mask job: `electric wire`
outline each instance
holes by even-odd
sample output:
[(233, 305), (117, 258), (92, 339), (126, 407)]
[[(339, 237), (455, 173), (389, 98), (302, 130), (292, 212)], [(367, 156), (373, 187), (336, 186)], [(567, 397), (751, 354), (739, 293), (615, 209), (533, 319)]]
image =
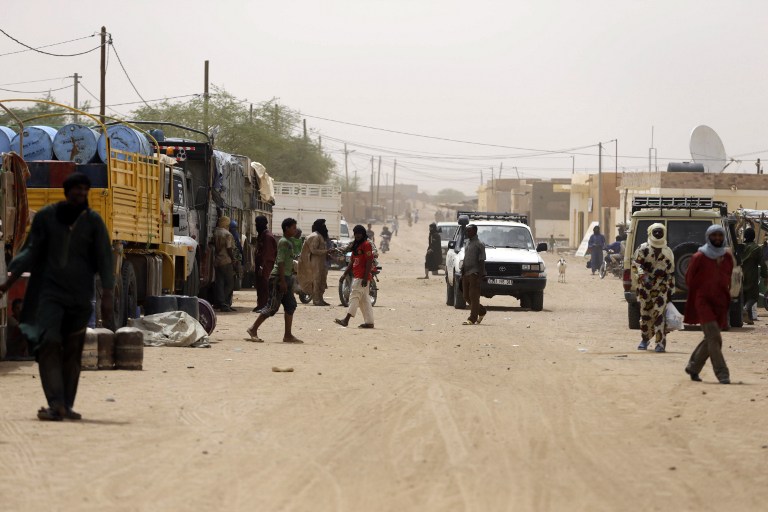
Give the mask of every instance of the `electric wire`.
[(149, 106), (144, 97), (140, 94), (133, 81), (129, 75), (124, 65), (123, 64), (118, 52), (110, 36), (109, 47), (110, 45), (115, 54), (119, 64), (133, 89), (141, 100), (143, 101), (146, 106)]
[(69, 85), (58, 88), (39, 91), (24, 91), (1, 88), (0, 87), (0, 91), (2, 91), (23, 94), (44, 94), (48, 93), (62, 90), (74, 87), (74, 83)]
[(36, 83), (51, 81), (61, 80), (65, 79), (72, 78), (71, 76), (65, 76), (63, 77), (58, 77), (45, 79), (35, 80), (24, 81), (20, 82), (8, 83), (0, 84), (0, 86), (23, 85), (25, 84)]
[[(97, 97), (80, 81), (80, 87), (82, 87), (92, 98), (98, 102), (102, 101)], [(124, 114), (116, 110), (109, 105), (105, 105), (105, 108), (107, 108), (114, 113), (123, 118), (129, 117)], [(98, 108), (98, 106), (94, 107), (90, 107), (84, 110), (89, 110), (94, 108)]]
[(58, 57), (71, 57), (83, 55), (90, 53), (102, 47), (101, 44), (89, 50), (71, 54), (57, 54), (40, 50), (40, 48), (44, 48), (81, 40), (89, 37), (93, 37), (97, 34), (92, 34), (87, 36), (62, 42), (45, 45), (35, 48), (17, 39), (1, 28), (0, 27), (0, 32), (10, 39), (27, 49), (28, 50), (23, 50), (1, 54), (0, 57), (7, 55), (29, 51), (34, 51), (41, 54)]

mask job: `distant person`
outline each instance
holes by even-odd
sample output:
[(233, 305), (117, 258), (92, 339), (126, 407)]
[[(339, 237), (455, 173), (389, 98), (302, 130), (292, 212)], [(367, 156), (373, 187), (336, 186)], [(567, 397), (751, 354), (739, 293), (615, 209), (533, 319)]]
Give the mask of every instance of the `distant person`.
[(414, 213), (414, 221), (413, 219), (414, 224), (417, 224), (419, 220), (419, 211), (417, 208)]
[(637, 350), (647, 350), (650, 341), (655, 340), (655, 352), (665, 352), (666, 344), (665, 314), (667, 303), (671, 300), (675, 285), (675, 267), (674, 256), (666, 241), (666, 229), (663, 223), (654, 223), (649, 226), (647, 232), (647, 242), (640, 245), (633, 255), (633, 260), (638, 270), (638, 278), (637, 295), (640, 306), (641, 340)]
[(296, 226), (296, 220), (291, 218), (285, 218), (281, 224), (283, 235), (277, 245), (277, 254), (273, 268), (270, 274), (269, 285), (269, 298), (266, 305), (258, 311), (259, 315), (252, 326), (247, 329), (250, 341), (257, 342), (265, 342), (258, 335), (258, 328), (270, 317), (275, 315), (281, 305), (283, 306), (285, 329), (283, 343), (304, 343), (292, 334), (292, 321), (297, 305), (293, 291), (293, 245), (290, 239), (295, 236)]
[(230, 234), (232, 235), (235, 245), (233, 252), (233, 285), (234, 287), (234, 282), (243, 277), (243, 263), (244, 253), (241, 241), (241, 236), (238, 228), (238, 224), (235, 220), (231, 220), (229, 227)]
[(743, 234), (745, 243), (742, 256), (743, 284), (743, 292), (745, 303), (743, 314), (744, 320), (747, 324), (753, 325), (755, 319), (752, 315), (753, 308), (759, 299), (759, 280), (761, 276), (763, 279), (768, 278), (768, 269), (763, 258), (763, 250), (755, 241), (755, 230), (752, 228), (746, 228)]
[(549, 242), (548, 248), (548, 252), (553, 253), (555, 252), (555, 239), (554, 234), (552, 234), (549, 239), (548, 244)]
[(469, 224), (466, 228), (466, 233), (468, 240), (465, 246), (465, 255), (461, 271), (461, 282), (464, 300), (470, 305), (470, 315), (463, 325), (469, 325), (480, 324), (486, 315), (486, 309), (480, 302), (480, 292), (481, 282), (485, 274), (485, 262), (486, 258), (485, 247), (477, 236), (477, 227), (473, 224)]
[(603, 252), (606, 242), (605, 237), (600, 232), (599, 226), (595, 226), (593, 229), (593, 233), (588, 240), (588, 250), (590, 254), (590, 266), (593, 276), (600, 267), (603, 261)]
[(269, 222), (266, 216), (260, 215), (255, 218), (256, 228), (258, 235), (256, 243), (256, 250), (254, 266), (255, 268), (255, 285), (257, 292), (257, 305), (253, 310), (254, 312), (264, 307), (267, 303), (269, 296), (269, 278), (271, 274), (277, 254), (277, 242), (275, 238), (268, 228)]
[(433, 275), (437, 275), (440, 266), (442, 262), (442, 257), (441, 238), (435, 223), (429, 224), (428, 246), (425, 258), (425, 276), (417, 279), (428, 279), (431, 271)]
[(368, 222), (367, 226), (366, 235), (368, 240), (371, 244), (375, 244), (375, 233), (372, 228), (372, 224)]
[(398, 216), (394, 216), (394, 218), (392, 224), (392, 231), (394, 236), (397, 236), (399, 228), (399, 223)]
[(299, 261), (298, 275), (299, 279), (299, 286), (303, 292), (312, 296), (314, 306), (329, 306), (322, 296), (327, 287), (327, 268), (326, 263), (328, 251), (327, 246), (329, 235), (325, 219), (317, 219), (312, 226), (312, 233), (306, 238)]
[(353, 278), (350, 291), (348, 311), (344, 319), (335, 319), (336, 324), (347, 327), (351, 318), (355, 317), (358, 307), (363, 312), (364, 323), (357, 327), (362, 328), (374, 328), (373, 308), (369, 292), (369, 284), (372, 277), (371, 273), (374, 265), (373, 249), (367, 238), (366, 229), (361, 225), (356, 225), (353, 229), (354, 241), (351, 249), (352, 253), (350, 263), (340, 277), (340, 283), (344, 281), (347, 275), (351, 274)]
[(26, 271), (31, 273), (20, 318), (20, 329), (28, 341), (30, 353), (35, 356), (39, 366), (40, 380), (49, 406), (38, 410), (37, 417), (42, 421), (81, 420), (81, 415), (73, 410), (81, 371), (81, 360), (87, 325), (93, 311), (94, 283), (96, 274), (100, 277), (102, 289), (101, 304), (102, 321), (113, 328), (113, 290), (115, 283), (112, 247), (106, 226), (99, 214), (89, 208), (88, 195), (91, 185), (90, 179), (82, 173), (76, 172), (69, 175), (63, 182), (65, 200), (43, 207), (35, 215), (23, 248), (9, 264), (9, 276), (0, 286), (0, 298)]
[(227, 216), (221, 216), (218, 221), (213, 235), (214, 251), (214, 268), (215, 272), (214, 283), (214, 302), (213, 307), (223, 312), (230, 312), (235, 310), (231, 307), (234, 288), (234, 276), (235, 246), (234, 239), (229, 230), (230, 220)]
[(727, 328), (729, 308), (731, 300), (730, 293), (731, 276), (735, 259), (725, 246), (725, 229), (719, 225), (712, 225), (707, 230), (705, 236), (706, 243), (691, 258), (686, 274), (686, 282), (688, 289), (688, 296), (685, 308), (684, 322), (688, 324), (700, 324), (705, 338), (695, 349), (691, 355), (685, 371), (693, 381), (701, 381), (700, 373), (709, 358), (717, 379), (722, 384), (730, 384), (730, 375), (722, 351), (721, 329)]
[(613, 262), (620, 263), (623, 259), (623, 246), (619, 236), (617, 236), (614, 242), (610, 244), (606, 247), (606, 251), (610, 253), (608, 256)]

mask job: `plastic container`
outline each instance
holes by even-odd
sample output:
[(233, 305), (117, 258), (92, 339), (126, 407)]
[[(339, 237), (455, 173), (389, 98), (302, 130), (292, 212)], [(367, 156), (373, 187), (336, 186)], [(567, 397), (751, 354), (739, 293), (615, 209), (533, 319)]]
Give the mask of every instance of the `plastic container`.
[[(107, 131), (112, 149), (123, 151), (130, 153), (137, 153), (146, 156), (151, 156), (152, 152), (151, 147), (144, 134), (134, 129), (124, 125), (115, 125), (107, 128)], [(98, 155), (102, 162), (107, 162), (108, 157), (106, 147), (106, 141), (103, 133), (101, 134), (98, 143)], [(119, 155), (117, 159), (124, 160), (125, 155)]]
[[(24, 139), (23, 144), (23, 158), (28, 161), (52, 160), (54, 156), (53, 149), (53, 140), (56, 134), (57, 130), (47, 126), (31, 126), (25, 128), (23, 132)], [(19, 147), (20, 139), (20, 134), (16, 134), (11, 143), (11, 150), (21, 154)]]
[(100, 135), (98, 131), (83, 125), (77, 124), (68, 124), (58, 130), (53, 140), (53, 151), (57, 159), (63, 161), (70, 161), (80, 164), (85, 164), (93, 162), (98, 159), (98, 143)]
[(199, 321), (199, 302), (197, 297), (181, 296), (175, 296), (177, 300), (177, 310), (185, 312), (194, 318)]
[(145, 298), (144, 305), (144, 314), (147, 315), (170, 312), (179, 310), (178, 305), (177, 296), (169, 295), (165, 295), (163, 296), (149, 296)]
[(98, 368), (101, 370), (110, 370), (114, 369), (115, 363), (115, 333), (106, 328), (100, 327), (99, 328), (93, 329), (97, 336), (98, 340)]
[(115, 333), (115, 368), (123, 370), (142, 370), (143, 362), (143, 350), (144, 346), (143, 339), (143, 333), (138, 329), (131, 327), (125, 327), (118, 329)]
[(87, 328), (86, 331), (81, 360), (81, 370), (98, 370), (98, 335), (94, 329)]
[(15, 131), (5, 126), (0, 126), (0, 153), (10, 152), (11, 148), (11, 143), (13, 139), (16, 135)]

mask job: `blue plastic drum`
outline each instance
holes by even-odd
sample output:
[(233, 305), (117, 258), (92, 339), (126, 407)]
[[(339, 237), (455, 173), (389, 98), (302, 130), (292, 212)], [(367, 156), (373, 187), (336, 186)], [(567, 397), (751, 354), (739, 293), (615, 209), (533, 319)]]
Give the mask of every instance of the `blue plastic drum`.
[[(57, 130), (47, 126), (31, 126), (25, 128), (23, 132), (23, 158), (28, 161), (52, 160), (54, 156), (53, 149), (53, 140), (56, 134)], [(16, 134), (11, 143), (11, 151), (15, 151), (21, 155), (19, 148), (20, 134)]]
[(78, 124), (68, 124), (57, 131), (53, 141), (53, 150), (57, 159), (63, 161), (70, 161), (80, 164), (85, 164), (94, 162), (98, 157), (98, 150), (99, 132), (89, 127)]
[[(107, 128), (107, 132), (112, 150), (118, 150), (130, 153), (137, 153), (146, 156), (152, 156), (152, 149), (144, 134), (134, 129), (124, 125), (115, 125)], [(103, 162), (107, 162), (106, 140), (102, 133), (98, 142), (98, 154)], [(125, 159), (124, 155), (119, 155), (118, 159)]]
[(10, 152), (11, 148), (11, 143), (13, 139), (16, 135), (15, 131), (9, 128), (4, 126), (0, 126), (0, 153)]

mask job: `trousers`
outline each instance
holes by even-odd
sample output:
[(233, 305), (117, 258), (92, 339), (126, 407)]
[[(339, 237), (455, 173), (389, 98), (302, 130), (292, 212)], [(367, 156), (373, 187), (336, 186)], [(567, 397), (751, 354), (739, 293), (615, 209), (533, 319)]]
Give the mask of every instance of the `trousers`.
[(228, 265), (216, 266), (215, 269), (214, 294), (214, 307), (231, 306), (234, 287), (234, 269), (232, 264), (226, 264)]
[(351, 285), (349, 301), (348, 313), (351, 317), (355, 317), (358, 307), (362, 312), (365, 324), (374, 324), (373, 308), (369, 294), (369, 285), (362, 287), (362, 279), (358, 278), (354, 278)]
[(470, 315), (468, 320), (475, 323), (478, 319), (478, 316), (485, 316), (487, 312), (485, 307), (480, 302), (480, 290), (481, 276), (475, 272), (471, 274), (464, 274), (462, 277), (462, 288), (464, 300), (470, 305)]
[(717, 323), (713, 321), (702, 324), (702, 330), (704, 334), (704, 339), (700, 342), (691, 355), (688, 365), (689, 372), (697, 374), (701, 372), (708, 358), (711, 360), (714, 372), (718, 380), (729, 379), (729, 371), (722, 353), (722, 341), (720, 329)]

